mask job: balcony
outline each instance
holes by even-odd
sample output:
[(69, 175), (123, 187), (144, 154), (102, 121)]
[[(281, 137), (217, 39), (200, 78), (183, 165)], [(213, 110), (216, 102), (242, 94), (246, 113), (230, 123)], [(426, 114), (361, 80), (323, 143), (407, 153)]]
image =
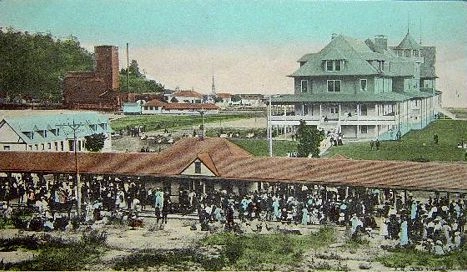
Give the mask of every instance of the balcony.
[(393, 125), (399, 116), (395, 115), (377, 116), (370, 115), (364, 116), (340, 116), (340, 120), (337, 118), (328, 118), (326, 122), (324, 119), (317, 116), (303, 115), (305, 116), (297, 115), (292, 116), (272, 116), (271, 119), (273, 125), (298, 125), (302, 119), (304, 121), (309, 125), (321, 125), (327, 123), (338, 123), (341, 125)]

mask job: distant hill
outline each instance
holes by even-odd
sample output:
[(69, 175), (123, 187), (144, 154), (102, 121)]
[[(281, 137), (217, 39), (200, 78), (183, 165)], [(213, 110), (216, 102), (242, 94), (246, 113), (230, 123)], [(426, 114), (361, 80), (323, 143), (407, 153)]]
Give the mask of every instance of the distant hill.
[(56, 39), (49, 33), (32, 33), (18, 31), (9, 28), (5, 30), (0, 30), (0, 97), (6, 98), (10, 101), (24, 99), (30, 101), (53, 102), (61, 102), (62, 98), (61, 89), (61, 81), (64, 77), (67, 71), (85, 71), (93, 69), (93, 54), (82, 48), (76, 37), (71, 36), (65, 39)]

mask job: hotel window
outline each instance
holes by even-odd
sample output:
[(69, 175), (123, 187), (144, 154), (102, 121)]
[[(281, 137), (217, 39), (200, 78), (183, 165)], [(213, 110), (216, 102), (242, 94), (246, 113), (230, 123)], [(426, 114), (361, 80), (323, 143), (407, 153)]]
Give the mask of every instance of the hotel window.
[(10, 151), (10, 146), (9, 145), (5, 145), (4, 147), (3, 145), (3, 150), (6, 151)]
[(367, 105), (363, 104), (362, 103), (360, 110), (360, 115), (363, 116), (367, 116)]
[(301, 92), (304, 93), (308, 92), (308, 80), (301, 80)]
[(196, 161), (195, 164), (195, 173), (197, 174), (201, 174), (201, 163), (200, 161)]
[(52, 148), (52, 144), (50, 143), (48, 143), (48, 149), (50, 150)]
[(341, 66), (341, 61), (339, 60), (335, 61), (334, 62), (334, 68), (335, 68), (334, 70), (336, 71), (340, 71), (341, 69), (340, 70)]
[(328, 80), (327, 82), (328, 88), (328, 92), (340, 92), (340, 88), (341, 82), (340, 80)]
[(367, 134), (368, 132), (368, 126), (364, 125), (360, 126), (360, 133), (363, 134)]
[(326, 60), (325, 65), (325, 67), (326, 71), (340, 71), (341, 69), (341, 60)]
[(337, 107), (330, 107), (330, 113), (333, 114), (338, 114), (339, 112), (339, 108)]
[(362, 91), (366, 91), (367, 89), (367, 79), (360, 79), (360, 90)]

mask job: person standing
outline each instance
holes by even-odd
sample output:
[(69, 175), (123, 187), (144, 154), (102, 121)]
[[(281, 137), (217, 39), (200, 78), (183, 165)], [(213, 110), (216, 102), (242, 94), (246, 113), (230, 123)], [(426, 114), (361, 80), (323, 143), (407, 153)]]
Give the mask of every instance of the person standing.
[(309, 219), (308, 210), (306, 206), (304, 206), (302, 210), (302, 225), (307, 225), (309, 221)]
[(157, 188), (154, 196), (154, 200), (155, 214), (157, 219), (157, 223), (159, 223), (159, 221), (162, 217), (162, 212), (164, 201), (164, 197), (163, 192), (159, 189), (161, 188)]
[(376, 150), (379, 150), (380, 148), (380, 142), (378, 138), (375, 143)]
[(408, 236), (408, 226), (407, 219), (404, 217), (402, 220), (400, 228), (400, 244), (402, 247), (407, 246), (409, 241)]
[(171, 204), (170, 197), (169, 193), (166, 192), (163, 198), (162, 215), (162, 220), (161, 224), (167, 224), (167, 219), (168, 215), (170, 212), (171, 208)]

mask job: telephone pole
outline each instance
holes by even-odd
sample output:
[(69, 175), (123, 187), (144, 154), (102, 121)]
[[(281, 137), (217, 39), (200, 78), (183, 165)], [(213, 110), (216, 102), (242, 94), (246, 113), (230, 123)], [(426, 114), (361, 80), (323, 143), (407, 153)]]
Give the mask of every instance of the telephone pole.
[(57, 125), (57, 127), (66, 127), (70, 128), (73, 132), (73, 148), (74, 154), (75, 182), (75, 193), (77, 201), (77, 215), (79, 219), (81, 215), (81, 190), (80, 192), (81, 187), (80, 180), (78, 164), (77, 147), (77, 139), (76, 132), (80, 127), (84, 125), (83, 123), (76, 123), (74, 119), (73, 119), (72, 123)]

